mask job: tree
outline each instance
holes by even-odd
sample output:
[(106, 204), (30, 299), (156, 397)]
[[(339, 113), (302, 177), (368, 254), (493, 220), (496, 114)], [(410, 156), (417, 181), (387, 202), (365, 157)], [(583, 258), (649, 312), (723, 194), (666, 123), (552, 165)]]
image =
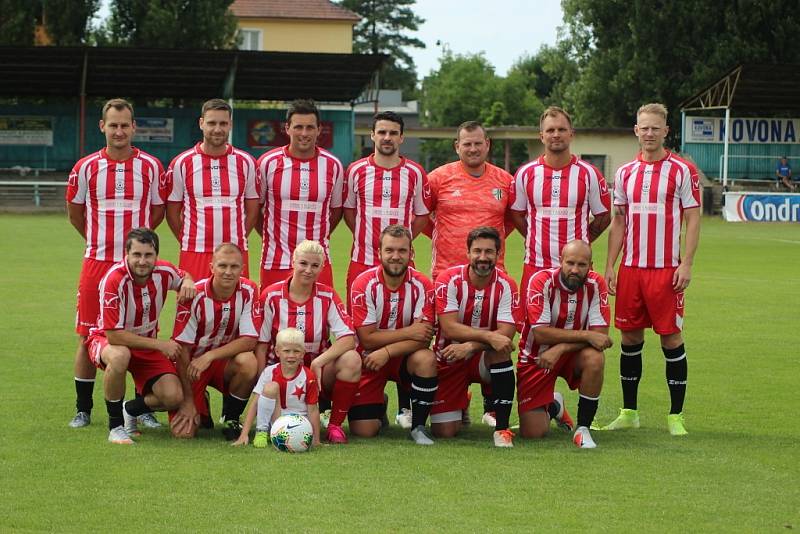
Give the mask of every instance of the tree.
[(647, 0), (562, 0), (568, 35), (562, 44), (578, 66), (580, 76), (568, 86), (561, 87), (567, 107), (573, 110), (577, 124), (584, 126), (630, 126), (639, 105), (648, 101), (662, 101), (671, 110), (671, 123), (678, 123), (678, 104), (718, 78), (739, 63), (764, 62), (800, 62), (800, 47), (793, 46), (793, 37), (799, 24), (796, 0), (776, 0), (769, 2), (752, 2), (747, 0), (698, 2), (694, 0), (651, 1)]
[[(487, 127), (534, 124), (543, 108), (542, 104), (526, 83), (524, 76), (518, 73), (511, 73), (505, 78), (496, 75), (494, 68), (483, 54), (457, 55), (445, 50), (438, 70), (425, 78), (422, 85), (423, 99), (422, 121), (425, 126), (450, 127), (454, 128), (466, 120), (478, 120)], [(452, 141), (425, 140), (423, 150), (427, 160), (426, 165), (432, 167), (454, 159)], [(526, 157), (524, 143), (514, 143), (512, 159), (520, 164)], [(502, 161), (504, 147), (497, 142), (492, 149), (493, 160)]]
[(564, 100), (564, 90), (578, 79), (578, 64), (570, 57), (568, 48), (562, 40), (555, 46), (543, 45), (535, 55), (526, 55), (519, 58), (510, 69), (509, 75), (521, 75), (525, 83), (545, 105), (562, 105)]
[(360, 15), (363, 19), (354, 27), (354, 52), (359, 53), (386, 54), (389, 56), (380, 73), (380, 86), (384, 88), (401, 89), (408, 94), (414, 94), (418, 77), (413, 59), (405, 48), (425, 48), (425, 44), (419, 39), (409, 36), (409, 32), (415, 32), (424, 21), (412, 11), (411, 7), (415, 4), (415, 0), (341, 0), (340, 5)]
[(25, 0), (0, 0), (0, 45), (7, 46), (29, 46), (33, 45), (37, 11), (37, 7), (36, 3)]
[(43, 0), (45, 29), (52, 45), (61, 46), (72, 46), (84, 44), (89, 40), (91, 20), (100, 6), (100, 0)]
[(111, 14), (107, 28), (109, 44), (118, 46), (150, 47), (188, 49), (209, 49), (232, 48), (236, 43), (236, 34), (237, 22), (235, 16), (228, 9), (234, 0), (114, 0), (111, 9)]

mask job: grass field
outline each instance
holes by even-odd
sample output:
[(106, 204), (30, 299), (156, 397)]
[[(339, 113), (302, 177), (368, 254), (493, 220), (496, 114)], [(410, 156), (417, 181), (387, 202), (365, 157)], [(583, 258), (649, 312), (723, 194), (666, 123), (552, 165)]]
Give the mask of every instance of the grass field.
[[(690, 434), (685, 438), (671, 438), (664, 427), (668, 403), (663, 360), (656, 338), (648, 337), (640, 396), (641, 430), (624, 433), (594, 433), (599, 449), (578, 451), (567, 435), (556, 431), (543, 441), (527, 442), (517, 439), (512, 450), (493, 449), (488, 428), (477, 423), (456, 439), (423, 449), (412, 445), (395, 426), (376, 440), (352, 440), (350, 446), (322, 448), (304, 456), (230, 447), (214, 432), (188, 442), (172, 440), (166, 430), (145, 433), (135, 448), (107, 444), (107, 423), (100, 384), (96, 387), (93, 425), (77, 431), (66, 427), (75, 407), (72, 378), (74, 295), (83, 244), (62, 215), (0, 215), (0, 254), (7, 260), (0, 271), (0, 376), (2, 380), (0, 447), (0, 532), (31, 531), (81, 532), (302, 531), (398, 532), (574, 530), (609, 531), (780, 531), (800, 527), (800, 433), (797, 428), (800, 312), (800, 226), (788, 224), (730, 224), (706, 217), (692, 283), (687, 295), (686, 340), (690, 372), (685, 416)], [(618, 347), (607, 352), (606, 383), (598, 414), (601, 423), (613, 418), (622, 401), (618, 381)], [(334, 238), (335, 276), (342, 291), (350, 239), (341, 227)], [(521, 240), (509, 241), (509, 269), (516, 279), (520, 274)], [(176, 260), (176, 244), (162, 226), (162, 258)], [(429, 262), (428, 243), (419, 243), (418, 265), (425, 271)], [(163, 336), (170, 331), (174, 307), (169, 303), (162, 319)], [(595, 264), (605, 265), (605, 235), (596, 250)], [(566, 397), (574, 413), (577, 397), (571, 392)], [(479, 402), (473, 402), (472, 418), (479, 419)], [(219, 410), (219, 397), (211, 397), (215, 412)]]

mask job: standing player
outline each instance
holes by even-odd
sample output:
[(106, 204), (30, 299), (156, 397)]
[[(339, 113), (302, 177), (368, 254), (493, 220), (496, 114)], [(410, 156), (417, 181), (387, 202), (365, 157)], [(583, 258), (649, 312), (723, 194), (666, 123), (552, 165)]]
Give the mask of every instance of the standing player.
[(261, 309), (256, 285), (242, 276), (243, 266), (243, 253), (239, 247), (231, 243), (223, 243), (214, 250), (210, 278), (198, 282), (195, 287), (197, 293), (193, 301), (178, 306), (172, 338), (183, 345), (178, 362), (178, 373), (183, 386), (184, 400), (172, 420), (173, 432), (181, 437), (193, 437), (199, 420), (210, 417), (205, 400), (206, 386), (211, 385), (223, 394), (222, 420), (224, 425), (223, 433), (228, 440), (238, 439), (241, 429), (239, 418), (246, 405), (248, 397), (256, 378), (257, 366), (254, 352), (260, 329)]
[[(615, 214), (610, 231), (606, 271), (609, 293), (617, 295), (615, 309), (615, 325), (621, 332), (620, 373), (624, 406), (617, 418), (605, 428), (611, 430), (639, 427), (637, 400), (638, 386), (642, 372), (642, 355), (645, 328), (652, 328), (659, 335), (666, 364), (666, 377), (672, 404), (666, 421), (670, 432), (674, 436), (687, 435), (682, 414), (688, 370), (683, 338), (684, 292), (691, 279), (691, 268), (699, 241), (700, 223), (700, 188), (698, 171), (695, 166), (665, 149), (664, 141), (668, 132), (666, 108), (657, 102), (641, 106), (637, 112), (637, 123), (634, 129), (642, 150), (635, 160), (620, 167), (616, 175), (614, 189)], [(686, 222), (684, 255), (680, 252), (681, 228), (684, 217)], [(622, 259), (617, 278), (613, 267), (622, 250)]]
[[(137, 228), (128, 233), (125, 244), (125, 258), (109, 270), (100, 282), (101, 308), (97, 326), (92, 329), (88, 342), (89, 355), (93, 364), (104, 371), (104, 391), (109, 418), (109, 441), (118, 444), (134, 444), (130, 436), (138, 434), (136, 416), (155, 410), (176, 410), (183, 401), (183, 391), (173, 363), (181, 349), (177, 342), (157, 339), (159, 317), (169, 290), (176, 290), (180, 301), (191, 300), (195, 294), (194, 282), (191, 277), (168, 262), (158, 260), (159, 240), (154, 232), (145, 228)], [(126, 376), (128, 370), (142, 396), (123, 404)]]
[[(546, 109), (540, 117), (540, 138), (544, 146), (544, 154), (535, 160), (520, 167), (514, 177), (515, 189), (514, 201), (511, 207), (514, 225), (526, 239), (526, 251), (520, 288), (524, 292), (532, 275), (539, 270), (558, 267), (561, 248), (571, 240), (580, 239), (588, 243), (593, 242), (610, 223), (610, 200), (605, 179), (597, 168), (570, 153), (570, 144), (575, 135), (570, 116), (562, 109), (554, 106)], [(590, 223), (590, 214), (595, 217)]]
[[(74, 364), (77, 413), (69, 424), (73, 429), (90, 425), (96, 369), (89, 360), (86, 345), (86, 339), (100, 312), (98, 287), (102, 278), (111, 266), (123, 259), (125, 239), (129, 231), (138, 227), (156, 228), (164, 216), (163, 201), (159, 194), (159, 185), (164, 171), (158, 160), (131, 145), (136, 128), (131, 104), (122, 99), (112, 99), (104, 104), (99, 127), (106, 138), (106, 147), (78, 161), (70, 173), (66, 190), (67, 209), (70, 222), (86, 241), (84, 259), (78, 287), (76, 326), (79, 341)], [(160, 426), (151, 414), (147, 414), (141, 422), (147, 426)]]
[(398, 224), (411, 230), (412, 237), (416, 237), (428, 222), (430, 195), (427, 176), (420, 165), (400, 155), (400, 146), (403, 142), (404, 124), (402, 117), (393, 112), (384, 112), (374, 115), (371, 136), (374, 146), (374, 153), (351, 164), (347, 171), (346, 188), (344, 204), (344, 221), (353, 233), (351, 260), (347, 275), (347, 296), (349, 308), (351, 287), (358, 275), (380, 263), (378, 257), (381, 231), (390, 224)]
[(509, 429), (509, 419), (514, 396), (514, 375), (511, 355), (516, 327), (515, 312), (518, 295), (515, 283), (506, 273), (496, 267), (496, 261), (501, 245), (500, 233), (493, 227), (479, 227), (470, 232), (467, 239), (469, 264), (449, 268), (440, 274), (435, 287), (436, 311), (439, 321), (435, 348), (438, 366), (439, 386), (431, 413), (431, 428), (436, 437), (451, 437), (457, 434), (462, 424), (462, 412), (468, 404), (467, 390), (470, 383), (491, 384), (496, 420), (496, 429), (493, 436), (495, 447), (513, 447), (513, 434)]
[[(505, 237), (513, 228), (510, 218), (509, 208), (513, 202), (513, 177), (502, 169), (486, 161), (492, 147), (486, 131), (480, 123), (473, 121), (461, 123), (457, 130), (457, 138), (454, 145), (459, 161), (448, 163), (436, 169), (429, 174), (431, 193), (431, 233), (432, 243), (431, 260), (433, 281), (445, 269), (463, 262), (463, 245), (470, 230), (479, 226), (488, 226), (497, 229), (501, 238), (501, 246), (497, 261), (498, 268), (505, 270), (504, 263)], [(484, 410), (483, 421), (490, 426), (495, 426), (492, 398), (484, 391)]]
[[(341, 426), (355, 398), (361, 374), (361, 358), (355, 350), (355, 341), (351, 321), (335, 291), (329, 286), (318, 282), (325, 260), (325, 251), (320, 243), (313, 241), (303, 241), (294, 249), (293, 256), (294, 269), (290, 278), (275, 283), (262, 290), (261, 300), (263, 304), (263, 322), (256, 354), (259, 362), (259, 370), (263, 369), (265, 361), (270, 364), (277, 363), (277, 358), (274, 352), (274, 341), (279, 331), (289, 327), (296, 328), (305, 334), (305, 363), (317, 378), (322, 393), (331, 404), (331, 413), (327, 429), (327, 440), (332, 443), (347, 443), (347, 438)], [(330, 343), (331, 333), (336, 338)]]
[(363, 273), (356, 278), (351, 292), (353, 320), (359, 342), (358, 351), (364, 358), (359, 390), (349, 414), (351, 433), (364, 437), (374, 437), (381, 428), (381, 421), (386, 409), (383, 392), (387, 380), (392, 380), (405, 389), (411, 389), (412, 420), (410, 438), (420, 445), (432, 445), (433, 441), (427, 434), (425, 426), (438, 386), (435, 356), (429, 348), (435, 319), (433, 285), (425, 276), (410, 267), (412, 234), (405, 225), (393, 224), (383, 229), (379, 236), (379, 265)]
[(608, 334), (610, 316), (607, 289), (604, 279), (591, 269), (592, 253), (590, 246), (581, 240), (573, 240), (562, 248), (560, 267), (537, 272), (531, 279), (527, 294), (526, 317), (520, 340), (518, 367), (518, 407), (520, 418), (520, 435), (526, 438), (540, 438), (547, 434), (552, 418), (564, 429), (572, 430), (572, 421), (566, 409), (562, 394), (553, 391), (559, 375), (566, 380), (570, 388), (579, 390), (577, 425), (572, 439), (579, 448), (596, 448), (589, 430), (597, 409), (603, 380), (604, 350), (613, 344)]
[(167, 171), (167, 185), (170, 189), (167, 208), (167, 222), (181, 245), (179, 266), (191, 274), (197, 280), (208, 277), (214, 248), (222, 242), (231, 242), (244, 251), (244, 277), (248, 276), (247, 238), (257, 219), (259, 203), (255, 159), (247, 153), (227, 143), (232, 126), (232, 109), (223, 99), (213, 99), (203, 103), (199, 125), (203, 135), (203, 141), (174, 158)]
[(263, 222), (259, 226), (263, 240), (261, 262), (260, 286), (262, 290), (271, 284), (284, 280), (292, 274), (292, 256), (296, 246), (304, 240), (316, 240), (322, 245), (325, 257), (323, 270), (319, 275), (319, 281), (333, 287), (333, 277), (330, 263), (329, 238), (341, 218), (342, 210), (343, 167), (339, 160), (331, 153), (316, 146), (320, 130), (320, 116), (316, 106), (311, 100), (296, 100), (288, 106), (285, 129), (290, 140), (289, 145), (268, 151), (258, 159), (258, 169), (261, 180), (261, 197)]

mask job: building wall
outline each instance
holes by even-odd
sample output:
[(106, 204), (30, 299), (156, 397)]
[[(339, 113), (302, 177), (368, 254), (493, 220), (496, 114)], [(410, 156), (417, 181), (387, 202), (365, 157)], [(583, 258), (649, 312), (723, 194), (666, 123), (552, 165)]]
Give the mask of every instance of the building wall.
[(352, 33), (353, 25), (351, 21), (302, 20), (284, 19), (239, 19), (239, 28), (243, 30), (259, 30), (261, 34), (260, 42), (262, 51), (310, 52), (329, 53), (352, 53)]

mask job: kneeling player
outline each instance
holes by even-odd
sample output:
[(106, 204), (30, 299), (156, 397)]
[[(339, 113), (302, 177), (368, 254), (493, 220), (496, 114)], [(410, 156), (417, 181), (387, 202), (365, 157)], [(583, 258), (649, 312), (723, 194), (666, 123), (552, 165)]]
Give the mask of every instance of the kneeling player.
[(313, 433), (312, 446), (318, 446), (320, 442), (320, 422), (318, 402), (319, 387), (316, 377), (309, 367), (303, 365), (305, 350), (305, 340), (302, 332), (294, 328), (286, 328), (277, 333), (275, 353), (280, 361), (265, 368), (252, 392), (250, 404), (240, 436), (233, 445), (247, 445), (252, 424), (256, 419), (256, 433), (252, 444), (257, 448), (265, 448), (269, 442), (269, 430), (272, 423), (284, 413), (293, 413), (306, 416), (312, 425)]
[(247, 402), (248, 394), (256, 378), (257, 364), (254, 352), (260, 328), (261, 311), (256, 284), (242, 276), (244, 256), (240, 248), (232, 243), (223, 243), (214, 249), (211, 265), (211, 277), (196, 283), (197, 294), (192, 301), (178, 307), (172, 339), (184, 345), (177, 364), (184, 392), (184, 401), (171, 420), (173, 433), (177, 437), (192, 438), (201, 418), (210, 418), (208, 406), (205, 400), (206, 389), (209, 384), (223, 393), (223, 435), (229, 440), (237, 439), (241, 430), (239, 418)]
[[(177, 409), (183, 400), (183, 392), (173, 363), (181, 349), (177, 342), (157, 339), (158, 319), (165, 300), (167, 290), (179, 291), (179, 301), (191, 300), (195, 294), (194, 280), (171, 264), (157, 259), (159, 247), (158, 235), (147, 228), (137, 228), (128, 233), (125, 245), (126, 254), (124, 260), (109, 269), (100, 284), (100, 313), (98, 325), (92, 329), (88, 343), (89, 357), (93, 364), (104, 371), (104, 390), (109, 419), (109, 441), (118, 444), (134, 444), (130, 436), (138, 434), (136, 417), (149, 411)], [(137, 389), (143, 396), (124, 403), (126, 371), (131, 371)]]
[(494, 443), (496, 447), (513, 447), (513, 434), (508, 427), (514, 392), (514, 373), (510, 355), (513, 350), (513, 338), (516, 332), (515, 312), (517, 297), (516, 284), (508, 275), (496, 267), (501, 241), (498, 231), (490, 227), (479, 227), (471, 231), (467, 238), (469, 264), (450, 268), (440, 274), (435, 287), (436, 311), (439, 321), (436, 345), (437, 367), (439, 386), (431, 413), (431, 428), (436, 437), (451, 437), (457, 434), (462, 424), (462, 412), (468, 405), (468, 388), (470, 383), (491, 384), (496, 420)]
[(419, 445), (432, 445), (433, 441), (427, 433), (425, 425), (437, 388), (436, 365), (435, 356), (429, 348), (434, 323), (433, 286), (425, 276), (409, 266), (412, 252), (410, 231), (405, 226), (388, 225), (379, 236), (379, 255), (380, 265), (364, 272), (355, 279), (351, 292), (351, 308), (359, 344), (358, 351), (364, 356), (359, 390), (348, 416), (351, 433), (363, 437), (374, 437), (381, 428), (381, 419), (385, 417), (384, 390), (387, 380), (392, 380), (405, 389), (410, 388), (412, 411), (411, 439)]
[(554, 388), (557, 377), (562, 376), (572, 389), (579, 389), (578, 424), (572, 440), (579, 448), (596, 448), (589, 429), (597, 409), (603, 379), (604, 359), (603, 350), (610, 347), (613, 341), (608, 337), (609, 313), (607, 287), (602, 277), (591, 269), (591, 246), (580, 240), (575, 240), (564, 246), (561, 253), (561, 267), (539, 271), (530, 279), (526, 294), (526, 320), (520, 340), (518, 368), (518, 403), (521, 436), (527, 438), (541, 438), (548, 432), (551, 419), (555, 419), (561, 427), (572, 430), (572, 421), (564, 406), (564, 398)]
[[(351, 320), (335, 291), (330, 286), (317, 282), (324, 265), (325, 251), (319, 242), (306, 240), (297, 245), (293, 254), (293, 272), (290, 278), (271, 285), (264, 289), (261, 296), (264, 316), (256, 353), (260, 365), (269, 359), (274, 364), (278, 357), (268, 354), (279, 330), (292, 326), (305, 334), (305, 364), (315, 373), (324, 400), (332, 403), (326, 438), (330, 443), (347, 443), (347, 438), (341, 426), (356, 395), (361, 374), (361, 359), (355, 349), (354, 333)], [(334, 342), (329, 341), (331, 333), (335, 338)]]

